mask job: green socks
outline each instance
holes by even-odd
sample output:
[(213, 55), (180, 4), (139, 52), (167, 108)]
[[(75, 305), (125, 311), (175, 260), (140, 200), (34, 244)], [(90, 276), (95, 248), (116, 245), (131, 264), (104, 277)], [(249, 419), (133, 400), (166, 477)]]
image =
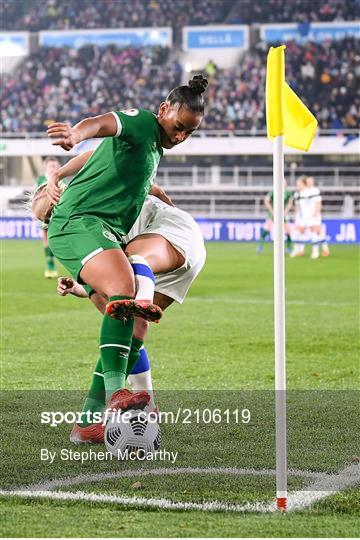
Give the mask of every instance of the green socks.
[(291, 250), (292, 246), (292, 240), (290, 235), (288, 233), (286, 236), (286, 245), (288, 250)]
[[(82, 412), (90, 411), (91, 413), (98, 412), (103, 412), (105, 408), (105, 398), (104, 377), (102, 371), (102, 367), (101, 358), (99, 357), (94, 371), (92, 380), (91, 385), (86, 398), (83, 405)], [(86, 427), (92, 423), (91, 418), (87, 419), (84, 418), (82, 422), (79, 422), (79, 426)]]
[(44, 249), (46, 265), (47, 270), (53, 271), (55, 268), (54, 256), (49, 246), (45, 246)]
[(270, 232), (266, 230), (263, 228), (262, 227), (261, 232), (260, 245), (264, 245), (262, 244), (264, 243), (267, 236), (270, 235)]
[[(101, 357), (99, 357), (93, 375), (91, 385), (83, 406), (82, 411), (83, 412), (91, 411), (92, 413), (97, 412), (102, 412), (105, 410), (106, 402), (106, 398), (104, 382), (104, 376), (102, 366)], [(140, 357), (140, 350), (143, 345), (143, 340), (138, 339), (133, 337), (132, 339), (128, 362), (126, 373), (126, 377), (130, 374)], [(83, 421), (79, 425), (85, 428), (93, 422), (89, 422), (84, 417)]]
[(128, 362), (127, 372), (126, 377), (130, 374), (137, 363), (140, 357), (140, 350), (143, 345), (144, 341), (133, 337), (132, 340), (131, 345)]
[[(100, 333), (100, 351), (102, 367), (102, 371), (104, 376), (105, 396), (107, 402), (114, 392), (124, 387), (125, 383), (129, 356), (134, 324), (134, 320), (128, 320), (125, 322), (111, 318), (106, 312), (104, 315)], [(109, 298), (109, 301), (128, 299), (132, 299), (127, 296), (114, 296)]]

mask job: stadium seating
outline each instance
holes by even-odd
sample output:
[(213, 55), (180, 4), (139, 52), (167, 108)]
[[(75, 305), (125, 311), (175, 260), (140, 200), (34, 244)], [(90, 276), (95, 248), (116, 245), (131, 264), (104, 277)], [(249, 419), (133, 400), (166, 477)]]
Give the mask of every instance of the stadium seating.
[(185, 25), (201, 25), (219, 22), (224, 23), (288, 22), (343, 21), (359, 18), (360, 7), (356, 0), (269, 0), (258, 2), (251, 0), (160, 0), (149, 0), (146, 10), (141, 0), (106, 0), (96, 3), (91, 0), (82, 0), (80, 10), (78, 0), (63, 0), (59, 3), (52, 0), (2, 0), (2, 22), (4, 30), (21, 30), (34, 31), (55, 29), (60, 30), (76, 28), (111, 28), (172, 25), (175, 30)]
[(173, 25), (175, 30), (187, 24), (199, 25), (219, 22), (223, 22), (233, 5), (230, 0), (150, 0), (147, 4), (147, 9), (144, 9), (144, 3), (140, 0), (103, 0), (97, 3), (92, 0), (81, 0), (81, 10), (78, 0), (63, 0), (59, 3), (52, 0), (16, 0), (4, 0), (3, 7), (4, 30), (25, 30), (29, 31), (50, 30), (62, 30), (76, 28), (107, 28), (138, 27), (157, 27)]
[[(292, 87), (302, 98), (316, 116), (321, 129), (332, 130), (345, 128), (349, 129), (358, 128), (356, 112), (360, 103), (357, 90), (359, 71), (357, 58), (360, 50), (360, 40), (351, 37), (336, 41), (328, 41), (321, 44), (310, 42), (301, 45), (293, 41), (287, 43), (287, 80)], [(202, 129), (245, 130), (254, 132), (265, 128), (265, 91), (266, 57), (268, 46), (260, 42), (256, 47), (245, 53), (239, 66), (226, 71), (218, 70), (210, 85), (208, 96), (208, 109), (202, 125)]]
[(228, 22), (235, 23), (247, 23), (260, 22), (265, 23), (300, 22), (318, 22), (341, 21), (354, 20), (360, 16), (360, 4), (355, 0), (293, 0), (289, 1), (279, 0), (269, 0), (258, 2), (251, 0), (243, 0), (235, 2), (228, 18)]
[[(92, 45), (77, 50), (66, 48), (40, 48), (38, 52), (27, 58), (17, 71), (4, 77), (1, 101), (1, 128), (3, 132), (42, 132), (51, 119), (75, 123), (84, 117), (106, 112), (111, 102), (112, 108), (124, 108), (136, 105), (154, 110), (170, 89), (180, 84), (182, 77), (182, 65), (170, 58), (168, 49), (161, 47), (131, 48), (119, 49), (113, 45), (102, 48)], [(320, 44), (309, 42), (302, 45), (292, 42), (287, 43), (287, 80), (318, 118), (320, 129), (352, 129), (357, 127), (356, 112), (360, 103), (357, 92), (359, 41), (352, 36), (341, 40), (324, 42)], [(219, 70), (213, 65), (204, 69), (210, 81), (207, 97), (208, 103), (206, 115), (202, 124), (202, 129), (258, 132), (265, 129), (265, 109), (264, 98), (266, 55), (267, 47), (260, 42), (252, 49), (244, 53), (239, 66), (226, 70)]]

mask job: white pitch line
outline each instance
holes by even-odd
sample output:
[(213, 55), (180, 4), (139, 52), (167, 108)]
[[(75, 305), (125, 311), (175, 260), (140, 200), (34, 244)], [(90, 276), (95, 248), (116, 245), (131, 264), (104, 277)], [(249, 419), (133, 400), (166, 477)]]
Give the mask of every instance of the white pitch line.
[(265, 512), (274, 511), (268, 509), (269, 504), (263, 503), (247, 503), (243, 505), (222, 503), (218, 501), (212, 501), (204, 503), (182, 502), (175, 502), (167, 499), (159, 498), (150, 498), (118, 496), (102, 494), (88, 493), (82, 491), (74, 492), (33, 491), (23, 490), (6, 491), (0, 490), (0, 496), (6, 496), (28, 498), (35, 498), (55, 500), (74, 501), (83, 501), (116, 504), (140, 508), (142, 507), (153, 508), (168, 510), (185, 510), (222, 511), (239, 513), (252, 512)]
[[(82, 491), (72, 492), (55, 492), (48, 490), (36, 490), (33, 485), (31, 489), (7, 490), (0, 490), (0, 496), (4, 496), (58, 500), (84, 501), (117, 504), (135, 507), (146, 507), (170, 510), (187, 510), (222, 511), (239, 513), (252, 512), (269, 513), (277, 511), (275, 502), (267, 503), (262, 502), (252, 503), (247, 503), (243, 505), (210, 501), (205, 503), (183, 502), (175, 502), (167, 499), (118, 496), (104, 494), (88, 493)], [(314, 503), (360, 482), (360, 465), (353, 464), (347, 467), (338, 474), (315, 473), (308, 471), (300, 471), (292, 470), (291, 474), (301, 476), (317, 478), (306, 490), (290, 493), (288, 499), (288, 510), (291, 511), (303, 509), (310, 506)], [(122, 471), (118, 473), (106, 473), (88, 476), (84, 475), (67, 479), (55, 480), (42, 485), (51, 485), (52, 488), (77, 484), (82, 482), (97, 481), (112, 478), (167, 474), (184, 474), (191, 471), (195, 474), (236, 474), (264, 476), (274, 475), (275, 471), (271, 470), (220, 468), (213, 469), (189, 468), (167, 469), (160, 469), (129, 471)]]
[(360, 483), (360, 464), (354, 464), (343, 469), (340, 473), (326, 476), (317, 480), (305, 490), (296, 491), (290, 494), (288, 498), (288, 508), (290, 511), (303, 509), (310, 506), (314, 503), (335, 494), (340, 491)]
[[(114, 480), (120, 478), (133, 478), (145, 476), (160, 476), (183, 475), (216, 475), (223, 474), (227, 475), (252, 476), (275, 476), (276, 471), (269, 469), (244, 469), (227, 467), (209, 468), (178, 467), (176, 468), (165, 468), (143, 469), (119, 471), (104, 473), (86, 474), (43, 482), (25, 487), (19, 488), (22, 491), (34, 491), (39, 490), (44, 491), (86, 483), (92, 483), (107, 480)], [(324, 473), (292, 469), (289, 472), (290, 475), (304, 478), (319, 479), (323, 478)]]

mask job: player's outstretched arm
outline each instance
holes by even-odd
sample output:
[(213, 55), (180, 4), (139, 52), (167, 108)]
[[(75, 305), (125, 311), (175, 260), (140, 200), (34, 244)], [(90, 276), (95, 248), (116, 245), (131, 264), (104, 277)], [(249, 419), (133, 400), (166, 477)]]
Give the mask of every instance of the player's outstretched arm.
[(59, 181), (69, 176), (75, 175), (86, 163), (93, 153), (93, 151), (87, 151), (75, 157), (70, 160), (64, 165), (50, 175), (47, 182), (46, 189), (47, 195), (54, 206), (59, 202), (62, 191), (59, 185)]
[(166, 193), (159, 185), (155, 184), (153, 184), (149, 193), (150, 194), (158, 198), (170, 206), (174, 207), (175, 206), (171, 199)]
[(118, 128), (115, 116), (111, 113), (106, 113), (106, 114), (82, 120), (79, 123), (72, 127), (65, 123), (57, 122), (49, 125), (47, 132), (48, 136), (53, 140), (52, 144), (60, 146), (65, 150), (69, 151), (77, 144), (82, 141), (87, 139), (94, 138), (112, 137), (116, 135)]

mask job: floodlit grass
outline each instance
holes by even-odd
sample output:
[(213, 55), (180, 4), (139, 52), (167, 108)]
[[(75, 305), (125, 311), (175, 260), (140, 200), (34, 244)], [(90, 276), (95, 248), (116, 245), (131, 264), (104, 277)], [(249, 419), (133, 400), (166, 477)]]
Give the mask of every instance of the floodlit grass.
[[(152, 363), (153, 379), (161, 409), (169, 407), (187, 393), (204, 407), (229, 399), (233, 406), (237, 390), (242, 407), (252, 395), (254, 411), (253, 424), (241, 431), (192, 426), (188, 431), (163, 427), (164, 444), (175, 441), (182, 452), (178, 466), (274, 468), (272, 408), (264, 405), (261, 415), (259, 404), (268, 400), (274, 383), (272, 252), (270, 245), (260, 257), (252, 244), (207, 244), (208, 261), (183, 306), (170, 306), (160, 325), (152, 325), (146, 344)], [(41, 447), (69, 447), (67, 425), (55, 430), (40, 425), (37, 413), (46, 400), (63, 411), (64, 403), (56, 403), (56, 396), (61, 396), (68, 407), (80, 406), (80, 395), (57, 391), (86, 391), (97, 356), (97, 339), (101, 318), (88, 300), (57, 297), (55, 281), (43, 279), (42, 243), (34, 241), (3, 241), (2, 246), (2, 383), (7, 429), (2, 441), (4, 452), (2, 485), (14, 487), (50, 478), (118, 469), (117, 465), (104, 463), (81, 467), (78, 463), (46, 465), (40, 462), (37, 450)], [(287, 335), (287, 373), (289, 394), (289, 462), (293, 467), (323, 471), (339, 470), (356, 459), (354, 401), (359, 378), (358, 332), (359, 322), (359, 294), (357, 248), (350, 246), (334, 246), (328, 259), (286, 259)], [(286, 515), (242, 515), (193, 511), (137, 510), (116, 505), (75, 502), (62, 502), (1, 498), (3, 536), (171, 536), (313, 536), (358, 536), (356, 510), (359, 506), (359, 491), (355, 489), (340, 493), (300, 512)], [(72, 486), (68, 490), (145, 497), (162, 497), (176, 501), (218, 501), (244, 503), (271, 499), (274, 494), (274, 477), (261, 477), (189, 476), (165, 476), (115, 480)], [(291, 477), (290, 489), (297, 489), (305, 480)], [(331, 438), (331, 431), (341, 429), (341, 436)], [(302, 392), (304, 396), (303, 406), (297, 406)], [(198, 446), (200, 456), (191, 451)]]

